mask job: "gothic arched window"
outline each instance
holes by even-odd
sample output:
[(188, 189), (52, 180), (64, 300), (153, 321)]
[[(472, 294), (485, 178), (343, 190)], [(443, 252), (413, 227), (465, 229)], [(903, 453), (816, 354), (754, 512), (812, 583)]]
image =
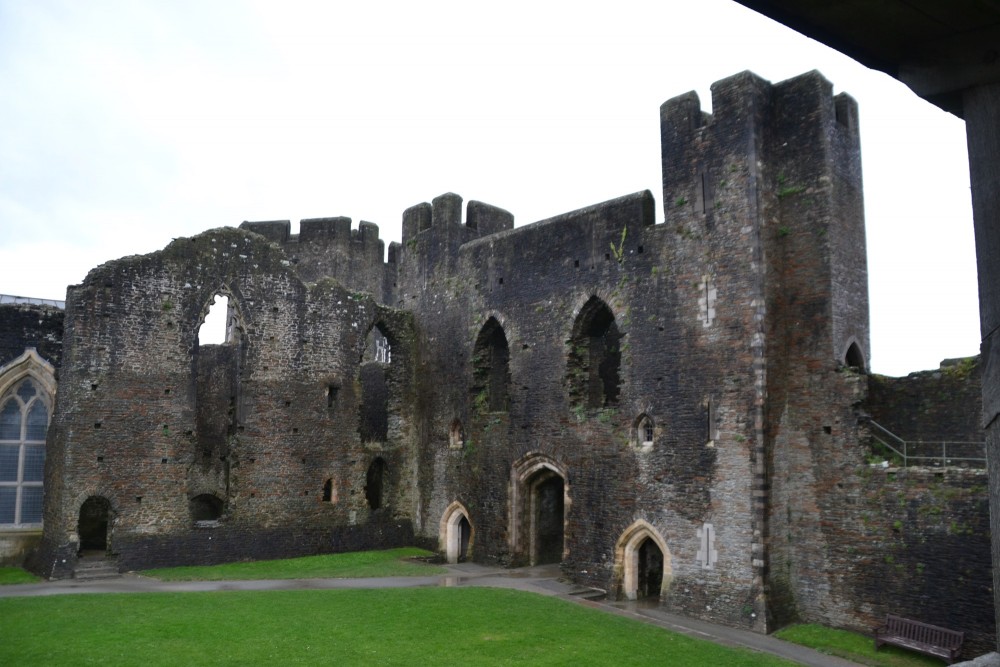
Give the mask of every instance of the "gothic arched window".
[(46, 433), (49, 421), (49, 411), (46, 396), (29, 376), (13, 386), (0, 400), (0, 525), (28, 526), (41, 524)]

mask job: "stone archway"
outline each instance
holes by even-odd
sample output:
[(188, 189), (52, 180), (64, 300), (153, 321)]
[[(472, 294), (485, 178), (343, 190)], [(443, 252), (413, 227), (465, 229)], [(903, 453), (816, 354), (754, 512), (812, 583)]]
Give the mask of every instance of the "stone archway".
[(443, 551), (447, 562), (452, 564), (465, 561), (470, 556), (474, 533), (467, 509), (460, 503), (455, 500), (446, 510), (442, 517), (440, 524), (440, 535), (439, 539), (441, 551)]
[(110, 542), (110, 528), (112, 521), (112, 512), (110, 502), (102, 496), (91, 496), (84, 501), (80, 508), (77, 532), (79, 537), (79, 549), (80, 553), (89, 552), (98, 552), (105, 553), (109, 550)]
[(621, 596), (630, 600), (643, 598), (660, 599), (668, 591), (672, 578), (671, 554), (659, 532), (650, 524), (643, 520), (638, 520), (625, 531), (616, 543), (615, 554), (615, 576), (620, 585)]
[(570, 505), (569, 487), (565, 470), (553, 458), (533, 452), (515, 463), (512, 469), (511, 487), (510, 542), (511, 550), (516, 559), (526, 560), (531, 565), (562, 562), (566, 552), (565, 542), (567, 519)]

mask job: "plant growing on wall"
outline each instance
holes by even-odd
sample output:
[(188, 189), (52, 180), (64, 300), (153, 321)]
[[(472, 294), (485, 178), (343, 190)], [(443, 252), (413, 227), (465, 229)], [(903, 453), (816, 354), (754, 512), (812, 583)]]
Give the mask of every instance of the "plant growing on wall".
[(609, 243), (612, 254), (617, 262), (620, 264), (624, 262), (624, 245), (627, 235), (627, 227), (623, 227), (619, 243), (616, 247), (614, 242)]

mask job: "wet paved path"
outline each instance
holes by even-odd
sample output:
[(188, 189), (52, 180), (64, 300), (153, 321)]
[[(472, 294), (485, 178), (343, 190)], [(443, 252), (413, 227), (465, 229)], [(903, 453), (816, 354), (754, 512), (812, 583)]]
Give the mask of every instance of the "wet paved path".
[(446, 566), (449, 574), (420, 577), (389, 577), (383, 578), (256, 580), (198, 582), (164, 582), (133, 574), (126, 574), (118, 578), (87, 581), (63, 580), (33, 584), (0, 586), (0, 598), (10, 597), (105, 593), (239, 591), (364, 589), (436, 586), (484, 586), (517, 589), (563, 598), (596, 609), (652, 624), (676, 632), (728, 646), (745, 648), (775, 655), (800, 664), (815, 667), (851, 667), (857, 664), (772, 637), (709, 623), (665, 612), (654, 605), (634, 602), (616, 602), (588, 599), (587, 594), (593, 590), (563, 581), (557, 565), (515, 569), (492, 568), (470, 563)]

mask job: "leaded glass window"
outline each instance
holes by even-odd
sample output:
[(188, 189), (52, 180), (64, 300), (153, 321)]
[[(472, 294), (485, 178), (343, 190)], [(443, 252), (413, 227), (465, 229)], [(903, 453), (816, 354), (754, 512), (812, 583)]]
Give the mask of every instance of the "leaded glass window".
[(49, 417), (49, 408), (42, 393), (31, 378), (26, 378), (0, 399), (0, 526), (27, 526), (40, 525), (42, 521), (43, 478), (45, 451), (45, 440)]

